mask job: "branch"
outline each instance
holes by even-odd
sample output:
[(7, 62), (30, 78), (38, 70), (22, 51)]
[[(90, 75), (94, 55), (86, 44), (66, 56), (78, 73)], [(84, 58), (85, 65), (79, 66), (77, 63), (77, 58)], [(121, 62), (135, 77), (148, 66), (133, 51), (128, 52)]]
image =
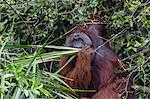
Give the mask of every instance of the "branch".
[(125, 61), (128, 59), (133, 59), (139, 56), (140, 53), (146, 53), (150, 52), (150, 49), (148, 48), (146, 49), (145, 49), (137, 53), (127, 57), (122, 60)]
[(150, 93), (150, 87), (143, 86), (139, 85), (134, 85), (136, 86), (131, 86), (136, 90), (140, 90), (147, 93)]
[(31, 29), (30, 28), (24, 20), (17, 11), (17, 10), (12, 7), (6, 0), (3, 1), (14, 11), (14, 13), (18, 15), (18, 16), (28, 28), (29, 30), (28, 29), (29, 33), (32, 33), (30, 31)]
[(126, 33), (129, 28), (130, 27), (126, 28), (125, 28), (121, 31), (115, 35), (111, 38), (109, 39), (101, 45), (99, 46), (97, 46), (99, 47), (94, 50), (96, 51), (102, 47), (102, 46), (106, 46), (104, 45), (106, 44), (112, 40), (117, 38), (120, 34), (125, 33)]

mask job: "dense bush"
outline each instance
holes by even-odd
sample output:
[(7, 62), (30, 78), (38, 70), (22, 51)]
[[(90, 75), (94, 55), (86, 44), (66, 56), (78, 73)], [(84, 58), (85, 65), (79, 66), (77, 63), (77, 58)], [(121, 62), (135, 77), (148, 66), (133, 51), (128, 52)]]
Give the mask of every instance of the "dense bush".
[[(67, 32), (77, 24), (83, 25), (84, 23), (92, 14), (96, 14), (102, 17), (102, 18), (106, 24), (109, 31), (108, 40), (110, 44), (114, 50), (126, 64), (130, 66), (129, 71), (131, 71), (130, 75), (134, 75), (134, 82), (133, 86), (139, 99), (145, 99), (150, 97), (150, 49), (149, 45), (150, 39), (150, 1), (148, 0), (92, 0), (0, 0), (0, 45), (1, 45), (0, 52), (0, 77), (1, 75), (0, 88), (1, 98), (8, 99), (6, 98), (21, 99), (26, 97), (33, 98), (76, 98), (68, 92), (73, 90), (60, 79), (62, 78), (58, 73), (57, 64), (61, 55), (66, 54), (73, 53), (77, 51), (76, 49), (67, 51), (62, 51), (57, 49), (66, 49), (59, 46), (64, 44), (64, 39)], [(48, 71), (44, 64), (48, 61), (52, 61), (51, 62), (49, 70)], [(60, 45), (58, 46), (49, 46), (51, 45)], [(79, 89), (74, 91), (80, 91)]]

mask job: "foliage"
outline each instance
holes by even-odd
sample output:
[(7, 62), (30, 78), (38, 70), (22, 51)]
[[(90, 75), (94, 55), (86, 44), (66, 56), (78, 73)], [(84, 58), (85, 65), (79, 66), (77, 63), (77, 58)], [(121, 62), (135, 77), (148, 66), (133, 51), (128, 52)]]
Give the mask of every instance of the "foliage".
[[(0, 3), (0, 34), (1, 32), (0, 41), (1, 46), (0, 51), (0, 70), (1, 82), (0, 88), (1, 98), (16, 98), (27, 98), (25, 97), (34, 98), (76, 98), (69, 91), (73, 91), (68, 85), (63, 82), (60, 76), (57, 71), (57, 65), (59, 58), (64, 54), (71, 54), (78, 51), (77, 49), (71, 49), (67, 47), (68, 51), (63, 51), (59, 49), (64, 49), (66, 48), (57, 46), (55, 47), (49, 45), (63, 45), (65, 37), (68, 31), (72, 28), (77, 24), (83, 25), (86, 20), (93, 14), (97, 14), (101, 16), (104, 21), (107, 25), (109, 32), (108, 40), (113, 48), (124, 62), (130, 66), (129, 70), (132, 71), (130, 75), (134, 75), (134, 83), (132, 87), (136, 89), (136, 93), (139, 99), (145, 99), (150, 97), (150, 93), (149, 89), (150, 85), (149, 80), (150, 82), (150, 50), (149, 46), (150, 38), (150, 4), (149, 0), (93, 0), (1, 0)], [(43, 64), (48, 61), (51, 61), (51, 65), (50, 73), (47, 69)]]

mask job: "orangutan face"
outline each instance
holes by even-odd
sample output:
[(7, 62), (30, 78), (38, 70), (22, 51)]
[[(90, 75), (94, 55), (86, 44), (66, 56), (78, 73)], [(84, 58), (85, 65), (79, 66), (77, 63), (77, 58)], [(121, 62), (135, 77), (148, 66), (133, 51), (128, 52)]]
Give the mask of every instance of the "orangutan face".
[(78, 33), (73, 33), (68, 36), (65, 43), (65, 46), (77, 48), (81, 48), (85, 45), (87, 45), (91, 46), (92, 44), (91, 40), (85, 33), (81, 32), (76, 32)]

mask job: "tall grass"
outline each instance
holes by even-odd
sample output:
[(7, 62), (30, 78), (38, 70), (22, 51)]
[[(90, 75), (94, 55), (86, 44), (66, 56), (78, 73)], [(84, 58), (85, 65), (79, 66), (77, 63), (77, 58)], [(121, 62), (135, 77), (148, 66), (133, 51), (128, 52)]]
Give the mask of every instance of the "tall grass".
[[(5, 99), (9, 98), (14, 99), (20, 99), (27, 98), (27, 97), (32, 99), (39, 98), (50, 98), (55, 99), (62, 97), (66, 99), (76, 98), (74, 96), (70, 94), (70, 91), (74, 92), (76, 90), (74, 90), (70, 87), (63, 81), (61, 76), (58, 74), (59, 70), (55, 72), (50, 72), (42, 70), (39, 69), (39, 63), (49, 62), (58, 61), (61, 56), (67, 54), (72, 54), (79, 51), (81, 49), (75, 49), (67, 47), (45, 45), (47, 46), (41, 45), (7, 45), (7, 40), (5, 40), (2, 44), (1, 42), (0, 57), (1, 65), (0, 74), (1, 78), (0, 85), (1, 90), (0, 91), (1, 95), (1, 99)], [(29, 49), (34, 48), (35, 50), (33, 54), (24, 55), (26, 54), (24, 53), (8, 53), (7, 51), (11, 49), (21, 49), (23, 48), (27, 48)], [(41, 50), (44, 48), (49, 48), (63, 50), (65, 49), (67, 51), (52, 51), (47, 53), (43, 53)]]

